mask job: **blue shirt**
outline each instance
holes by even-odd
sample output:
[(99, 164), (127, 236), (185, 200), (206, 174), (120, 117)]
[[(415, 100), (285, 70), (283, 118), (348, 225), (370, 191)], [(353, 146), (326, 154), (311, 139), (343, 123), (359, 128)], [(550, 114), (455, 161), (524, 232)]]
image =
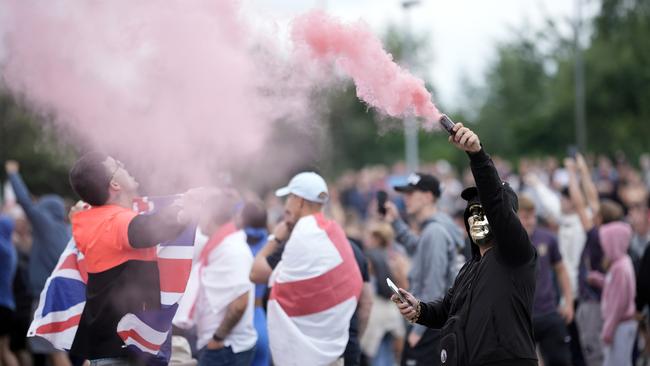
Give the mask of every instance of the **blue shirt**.
[[(248, 238), (252, 233), (254, 237), (260, 237), (260, 239), (257, 243), (253, 244), (248, 244), (251, 250), (254, 258), (260, 250), (267, 244), (268, 230), (264, 229), (245, 228), (245, 232)], [(262, 299), (266, 292), (267, 288), (267, 284), (255, 284), (255, 299)]]
[(11, 238), (13, 230), (13, 221), (6, 216), (2, 215), (0, 218), (0, 306), (15, 310), (15, 302), (12, 287), (17, 265), (17, 254), (15, 248), (12, 243)]
[(32, 245), (28, 268), (30, 291), (35, 298), (39, 297), (47, 279), (55, 267), (71, 236), (71, 230), (65, 219), (66, 214), (62, 198), (55, 195), (44, 195), (36, 204), (32, 201), (31, 196), (24, 182), (17, 172), (8, 176), (10, 182), (15, 193), (17, 202), (21, 205), (32, 227)]

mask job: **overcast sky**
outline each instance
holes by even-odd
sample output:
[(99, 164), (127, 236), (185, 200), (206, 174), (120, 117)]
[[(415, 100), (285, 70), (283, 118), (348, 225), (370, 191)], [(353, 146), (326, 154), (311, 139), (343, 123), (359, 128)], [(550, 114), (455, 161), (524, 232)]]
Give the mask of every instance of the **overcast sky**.
[[(584, 14), (595, 14), (598, 2), (593, 0), (421, 0), (411, 11), (412, 32), (429, 33), (434, 60), (428, 69), (428, 75), (419, 75), (432, 81), (435, 87), (437, 103), (453, 108), (465, 103), (460, 81), (464, 78), (475, 83), (481, 83), (487, 66), (494, 60), (496, 43), (513, 38), (515, 30), (526, 29), (532, 31), (542, 28), (545, 19), (551, 18), (565, 25), (575, 16), (576, 1), (586, 3)], [(406, 18), (401, 5), (403, 0), (242, 0), (245, 17), (262, 28), (271, 26), (284, 39), (288, 39), (287, 32), (290, 20), (296, 16), (314, 8), (320, 8), (346, 21), (364, 19), (379, 36), (389, 23), (403, 23)], [(0, 60), (4, 52), (0, 43)], [(570, 28), (565, 27), (565, 32), (571, 33)], [(0, 6), (0, 23), (3, 15)]]
[[(411, 17), (413, 32), (430, 32), (435, 59), (429, 70), (429, 76), (435, 86), (439, 101), (448, 106), (457, 106), (463, 104), (463, 97), (459, 82), (464, 77), (474, 82), (481, 82), (486, 68), (494, 57), (496, 44), (512, 37), (515, 29), (539, 29), (549, 17), (566, 24), (575, 14), (575, 0), (421, 0), (419, 5), (413, 8)], [(379, 34), (389, 22), (403, 22), (405, 18), (401, 5), (402, 0), (244, 0), (247, 7), (253, 8), (255, 12), (266, 20), (273, 19), (278, 22), (280, 28), (286, 27), (292, 17), (316, 7), (325, 8), (328, 12), (345, 20), (364, 19)]]

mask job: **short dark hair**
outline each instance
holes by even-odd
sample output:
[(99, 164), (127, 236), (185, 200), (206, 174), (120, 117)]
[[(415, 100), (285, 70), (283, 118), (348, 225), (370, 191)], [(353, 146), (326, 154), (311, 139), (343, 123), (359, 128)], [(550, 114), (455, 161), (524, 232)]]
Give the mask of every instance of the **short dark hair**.
[(76, 161), (69, 173), (69, 180), (73, 190), (82, 200), (93, 206), (100, 206), (105, 204), (109, 197), (109, 186), (111, 178), (104, 163), (109, 156), (99, 152), (91, 152), (83, 155), (80, 159)]
[(242, 226), (246, 227), (259, 228), (267, 228), (267, 213), (265, 208), (263, 204), (259, 202), (247, 202), (242, 209), (241, 213), (242, 221)]

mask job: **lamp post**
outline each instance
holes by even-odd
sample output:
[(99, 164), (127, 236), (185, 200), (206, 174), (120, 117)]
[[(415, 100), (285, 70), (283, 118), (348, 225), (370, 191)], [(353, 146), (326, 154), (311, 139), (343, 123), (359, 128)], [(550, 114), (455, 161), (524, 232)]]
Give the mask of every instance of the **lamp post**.
[[(418, 170), (419, 163), (418, 144), (418, 127), (414, 116), (410, 115), (404, 119), (405, 152), (406, 164), (409, 171), (413, 172)], [(401, 2), (404, 13), (404, 26), (405, 30), (404, 55), (403, 60), (407, 67), (411, 66), (412, 62), (409, 54), (414, 51), (414, 42), (412, 41), (410, 9), (420, 4), (420, 0), (405, 0)]]

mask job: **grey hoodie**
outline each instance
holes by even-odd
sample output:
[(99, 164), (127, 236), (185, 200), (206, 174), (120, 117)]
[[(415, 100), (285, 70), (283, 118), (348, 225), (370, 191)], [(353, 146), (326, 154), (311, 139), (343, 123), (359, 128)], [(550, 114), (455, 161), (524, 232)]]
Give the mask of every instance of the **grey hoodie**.
[[(422, 223), (422, 230), (419, 236), (411, 232), (407, 224), (400, 219), (393, 222), (397, 242), (404, 246), (412, 260), (412, 267), (409, 274), (410, 292), (417, 298), (427, 302), (442, 299), (452, 285), (456, 275), (456, 258), (457, 248), (461, 248), (465, 245), (462, 232), (447, 214), (438, 212), (429, 219)], [(414, 325), (413, 330), (416, 334), (422, 335), (427, 328), (421, 325)]]
[(9, 179), (16, 196), (17, 201), (22, 207), (32, 227), (32, 234), (33, 238), (28, 269), (30, 288), (31, 293), (37, 300), (47, 279), (56, 265), (60, 256), (71, 237), (70, 225), (65, 222), (65, 209), (63, 199), (56, 195), (43, 195), (38, 203), (34, 204), (27, 188), (18, 173), (9, 175)]

